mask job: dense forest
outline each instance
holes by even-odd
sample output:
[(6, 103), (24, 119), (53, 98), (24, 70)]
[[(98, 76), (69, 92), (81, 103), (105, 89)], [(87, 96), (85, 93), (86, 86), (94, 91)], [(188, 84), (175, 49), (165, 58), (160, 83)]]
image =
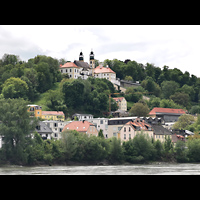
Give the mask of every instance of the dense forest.
[[(16, 55), (4, 54), (0, 62), (0, 98), (22, 98), (34, 103), (43, 94), (46, 103), (45, 108), (48, 110), (62, 110), (66, 113), (74, 114), (72, 112), (79, 110), (83, 112), (89, 112), (94, 114), (97, 116), (101, 116), (103, 112), (108, 111), (108, 97), (109, 93), (116, 92), (112, 84), (105, 79), (96, 79), (90, 78), (87, 80), (71, 80), (65, 75), (61, 75), (58, 69), (60, 64), (66, 61), (63, 59), (57, 59), (43, 55), (38, 55), (34, 58), (30, 58), (27, 62), (20, 60), (19, 56)], [(170, 70), (168, 66), (161, 68), (148, 63), (145, 65), (129, 60), (125, 62), (116, 59), (112, 60), (105, 59), (103, 63), (104, 66), (108, 65), (114, 71), (115, 71), (118, 78), (133, 81), (139, 81), (142, 87), (134, 88), (128, 88), (125, 94), (123, 94), (131, 106), (127, 106), (129, 111), (136, 102), (141, 102), (147, 105), (150, 111), (154, 107), (183, 108), (188, 110), (191, 114), (200, 113), (200, 108), (199, 104), (200, 98), (200, 79), (194, 75), (190, 75), (188, 71), (184, 72), (176, 68)], [(142, 101), (142, 93), (146, 92), (151, 99), (148, 101)], [(116, 104), (112, 100), (112, 110), (116, 110), (117, 108)], [(59, 87), (55, 90), (51, 89), (58, 83)]]

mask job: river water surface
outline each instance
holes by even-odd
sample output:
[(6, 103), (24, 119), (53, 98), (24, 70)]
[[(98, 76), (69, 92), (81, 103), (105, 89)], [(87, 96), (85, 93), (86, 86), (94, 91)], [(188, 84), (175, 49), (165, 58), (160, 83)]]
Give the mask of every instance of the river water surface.
[(200, 164), (169, 164), (163, 163), (161, 164), (138, 165), (122, 165), (100, 166), (52, 166), (32, 167), (14, 166), (10, 166), (0, 167), (0, 175), (200, 175)]

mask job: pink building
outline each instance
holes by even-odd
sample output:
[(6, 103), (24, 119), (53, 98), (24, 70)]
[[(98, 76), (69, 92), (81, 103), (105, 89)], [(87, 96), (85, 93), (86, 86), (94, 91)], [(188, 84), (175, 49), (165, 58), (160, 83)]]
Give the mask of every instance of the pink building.
[(119, 139), (120, 137), (121, 141), (128, 141), (129, 139), (133, 139), (136, 135), (138, 133), (144, 132), (143, 133), (148, 135), (150, 137), (148, 138), (153, 138), (154, 136), (153, 130), (150, 124), (147, 123), (143, 120), (139, 118), (137, 118), (133, 121), (130, 121), (123, 126), (119, 132), (118, 137)]

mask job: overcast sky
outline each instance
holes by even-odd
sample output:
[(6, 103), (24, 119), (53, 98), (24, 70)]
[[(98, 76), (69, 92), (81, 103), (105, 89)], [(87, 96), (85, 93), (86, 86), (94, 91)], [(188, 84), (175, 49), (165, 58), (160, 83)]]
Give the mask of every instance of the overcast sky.
[(71, 61), (78, 60), (81, 49), (84, 55), (84, 61), (88, 62), (91, 49), (93, 49), (95, 55), (95, 59), (102, 61), (115, 58), (123, 61), (126, 59), (135, 60), (136, 62), (146, 64), (147, 62), (152, 63), (161, 68), (165, 65), (169, 66), (169, 68), (177, 68), (184, 72), (187, 71), (199, 77), (200, 77), (200, 26), (186, 26), (175, 25), (171, 26), (151, 25), (130, 25), (126, 26), (114, 25), (116, 26), (108, 25), (103, 26), (97, 25), (84, 25), (80, 26), (76, 25), (72, 26), (68, 25), (64, 26), (48, 26), (44, 25), (34, 26), (21, 26), (18, 25), (14, 26), (0, 26), (0, 58), (6, 53), (19, 55), (21, 59), (26, 61), (30, 58), (33, 58), (37, 55), (47, 55), (58, 59), (63, 58)]

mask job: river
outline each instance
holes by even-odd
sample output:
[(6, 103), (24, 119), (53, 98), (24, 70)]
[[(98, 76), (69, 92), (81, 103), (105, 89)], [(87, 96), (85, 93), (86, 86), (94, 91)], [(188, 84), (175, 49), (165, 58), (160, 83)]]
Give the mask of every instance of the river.
[(200, 175), (200, 164), (170, 164), (162, 163), (160, 164), (137, 165), (122, 165), (100, 166), (44, 166), (33, 167), (13, 166), (8, 166), (0, 167), (0, 175)]

